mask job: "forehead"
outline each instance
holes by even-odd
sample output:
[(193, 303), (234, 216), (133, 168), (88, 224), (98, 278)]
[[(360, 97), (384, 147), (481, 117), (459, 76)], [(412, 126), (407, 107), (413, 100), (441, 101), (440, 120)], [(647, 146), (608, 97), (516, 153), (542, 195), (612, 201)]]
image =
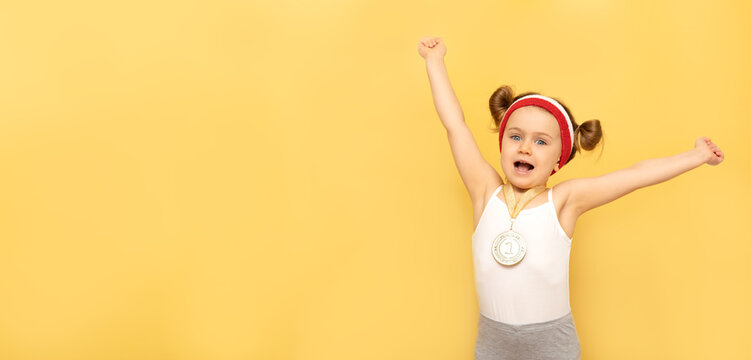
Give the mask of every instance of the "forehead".
[(528, 133), (541, 132), (547, 133), (555, 138), (560, 138), (560, 128), (554, 116), (547, 111), (537, 106), (525, 106), (514, 111), (509, 118), (505, 128), (517, 127)]

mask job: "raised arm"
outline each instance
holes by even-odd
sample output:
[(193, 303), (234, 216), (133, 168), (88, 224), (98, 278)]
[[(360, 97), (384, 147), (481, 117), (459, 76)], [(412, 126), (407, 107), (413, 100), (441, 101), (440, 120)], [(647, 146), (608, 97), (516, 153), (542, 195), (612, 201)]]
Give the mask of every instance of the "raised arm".
[(701, 137), (695, 141), (695, 148), (679, 154), (667, 157), (643, 160), (627, 168), (596, 177), (572, 179), (562, 182), (559, 186), (568, 194), (567, 207), (571, 208), (577, 216), (587, 211), (617, 199), (637, 189), (663, 182), (706, 163), (716, 165), (724, 160), (724, 155), (721, 150), (706, 137)]
[(425, 59), (427, 71), (432, 92), (434, 104), (440, 119), (445, 128), (456, 166), (473, 202), (483, 198), (486, 186), (494, 178), (501, 179), (497, 172), (483, 157), (476, 143), (470, 130), (464, 120), (464, 115), (458, 100), (451, 86), (444, 62), (444, 56), (447, 50), (443, 41), (440, 37), (429, 36), (421, 39), (418, 43), (418, 53)]
[[(428, 37), (420, 40), (422, 41), (418, 50), (425, 60), (429, 80), (432, 92), (433, 100), (436, 109), (443, 126), (449, 131), (453, 131), (460, 127), (465, 125), (463, 111), (450, 83), (444, 60), (446, 49), (442, 39), (437, 37)], [(424, 41), (427, 45), (421, 45)]]

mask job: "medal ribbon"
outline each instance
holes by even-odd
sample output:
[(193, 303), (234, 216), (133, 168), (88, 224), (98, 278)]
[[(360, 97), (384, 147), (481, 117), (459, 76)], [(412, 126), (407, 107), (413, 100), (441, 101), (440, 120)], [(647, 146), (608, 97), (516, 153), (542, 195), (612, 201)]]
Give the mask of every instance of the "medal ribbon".
[(528, 203), (539, 194), (547, 190), (546, 185), (540, 185), (527, 190), (517, 202), (516, 201), (512, 184), (506, 184), (503, 188), (504, 198), (511, 217), (511, 227), (513, 227), (513, 222), (524, 207)]

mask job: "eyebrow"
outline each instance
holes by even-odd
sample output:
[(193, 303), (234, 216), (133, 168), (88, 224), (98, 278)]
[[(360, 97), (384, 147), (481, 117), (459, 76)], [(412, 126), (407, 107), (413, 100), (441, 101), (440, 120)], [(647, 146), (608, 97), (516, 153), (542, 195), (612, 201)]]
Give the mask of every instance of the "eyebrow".
[[(535, 132), (532, 134), (541, 134), (552, 138), (552, 136), (544, 132)], [(525, 132), (523, 130), (517, 127), (512, 127), (507, 130), (517, 130), (521, 132)]]

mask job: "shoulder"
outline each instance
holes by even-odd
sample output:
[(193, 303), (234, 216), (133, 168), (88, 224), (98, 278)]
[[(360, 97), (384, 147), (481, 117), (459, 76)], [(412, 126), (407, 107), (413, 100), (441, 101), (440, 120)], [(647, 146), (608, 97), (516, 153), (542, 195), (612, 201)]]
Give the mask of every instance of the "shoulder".
[(486, 206), (491, 196), (500, 186), (504, 184), (500, 177), (493, 177), (486, 182), (483, 193), (482, 197), (477, 199), (473, 203), (475, 209), (482, 211)]
[(474, 223), (475, 230), (481, 216), (488, 204), (488, 202), (492, 200), (490, 197), (504, 182), (499, 177), (490, 180), (486, 183), (485, 188), (483, 192), (482, 198), (473, 199)]
[(559, 213), (563, 212), (567, 212), (571, 210), (572, 206), (571, 196), (574, 184), (573, 185), (573, 180), (565, 180), (551, 188), (552, 194), (552, 199)]
[(558, 219), (559, 224), (569, 239), (573, 237), (574, 228), (578, 218), (581, 214), (573, 201), (572, 190), (575, 183), (570, 180), (568, 180), (555, 185), (552, 189), (551, 197)]

